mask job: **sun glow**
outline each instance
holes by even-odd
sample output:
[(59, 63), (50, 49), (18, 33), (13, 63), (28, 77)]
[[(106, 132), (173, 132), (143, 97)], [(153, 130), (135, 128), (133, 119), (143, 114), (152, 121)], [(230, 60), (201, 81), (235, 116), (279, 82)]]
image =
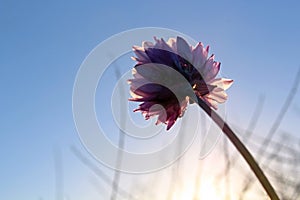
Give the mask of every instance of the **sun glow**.
[(196, 191), (192, 185), (185, 186), (182, 191), (176, 191), (173, 196), (172, 199), (173, 200), (183, 200), (192, 199), (196, 200), (205, 199), (214, 200), (218, 200), (222, 199), (221, 195), (219, 194), (212, 182), (208, 181), (203, 181), (201, 184), (200, 189), (199, 187)]
[(218, 192), (215, 187), (211, 182), (207, 182), (203, 181), (203, 182), (198, 193), (197, 199), (203, 199), (216, 200), (220, 200), (221, 198), (221, 197), (218, 193)]

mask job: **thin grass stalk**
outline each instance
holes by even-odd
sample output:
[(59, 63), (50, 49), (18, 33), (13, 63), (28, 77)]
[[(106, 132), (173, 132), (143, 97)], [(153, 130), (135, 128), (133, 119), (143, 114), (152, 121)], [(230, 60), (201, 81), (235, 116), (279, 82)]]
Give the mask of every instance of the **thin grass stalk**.
[(252, 155), (249, 151), (236, 135), (226, 122), (213, 110), (201, 99), (197, 96), (198, 103), (197, 101), (198, 104), (206, 113), (219, 127), (232, 143), (240, 153), (248, 164), (251, 169), (254, 173), (271, 199), (272, 200), (279, 200), (279, 198), (273, 187), (257, 163)]

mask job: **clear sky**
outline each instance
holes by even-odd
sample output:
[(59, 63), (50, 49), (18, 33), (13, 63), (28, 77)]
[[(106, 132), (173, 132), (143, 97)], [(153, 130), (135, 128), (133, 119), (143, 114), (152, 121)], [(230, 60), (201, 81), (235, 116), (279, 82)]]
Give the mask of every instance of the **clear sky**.
[[(129, 29), (150, 26), (169, 28), (179, 31), (211, 47), (211, 53), (216, 54), (216, 60), (221, 61), (222, 74), (235, 80), (234, 84), (228, 92), (229, 98), (227, 105), (228, 117), (231, 123), (238, 124), (243, 127), (247, 125), (260, 94), (265, 95), (266, 101), (259, 126), (262, 132), (268, 130), (280, 109), (292, 85), (300, 65), (299, 55), (300, 35), (300, 1), (179, 1), (129, 1), (125, 3), (118, 1), (28, 1), (0, 0), (0, 89), (1, 93), (0, 104), (0, 155), (1, 159), (0, 184), (0, 195), (2, 199), (55, 199), (53, 150), (57, 147), (62, 149), (66, 171), (65, 184), (70, 195), (72, 189), (77, 196), (71, 194), (73, 200), (85, 196), (86, 189), (82, 193), (72, 184), (79, 182), (88, 172), (75, 169), (83, 168), (69, 151), (70, 145), (74, 145), (83, 150), (77, 135), (72, 115), (72, 91), (76, 73), (84, 59), (95, 46), (112, 35)], [(300, 96), (298, 92), (280, 128), (300, 137), (299, 129), (300, 109)], [(84, 199), (97, 199), (91, 196)]]

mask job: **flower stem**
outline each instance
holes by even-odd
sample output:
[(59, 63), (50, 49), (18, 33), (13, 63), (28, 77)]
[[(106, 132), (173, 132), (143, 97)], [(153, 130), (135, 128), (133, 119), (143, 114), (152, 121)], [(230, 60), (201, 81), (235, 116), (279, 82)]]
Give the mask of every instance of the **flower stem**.
[(229, 139), (237, 149), (246, 161), (260, 182), (271, 199), (272, 200), (279, 200), (279, 198), (274, 189), (265, 175), (262, 170), (257, 163), (254, 158), (246, 147), (240, 140), (226, 122), (213, 110), (200, 98), (198, 97), (197, 96), (198, 104), (209, 116), (221, 129), (223, 132)]

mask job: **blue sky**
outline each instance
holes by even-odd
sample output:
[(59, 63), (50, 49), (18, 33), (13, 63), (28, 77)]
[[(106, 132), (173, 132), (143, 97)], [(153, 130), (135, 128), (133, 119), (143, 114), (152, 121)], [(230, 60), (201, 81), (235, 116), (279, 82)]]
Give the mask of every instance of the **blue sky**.
[[(71, 144), (82, 149), (72, 117), (72, 90), (77, 70), (84, 59), (95, 46), (112, 35), (129, 29), (150, 26), (170, 28), (181, 32), (211, 46), (211, 53), (216, 53), (216, 59), (222, 62), (222, 74), (236, 81), (228, 92), (229, 98), (227, 105), (228, 118), (243, 127), (247, 125), (259, 95), (264, 94), (266, 98), (264, 110), (259, 124), (261, 131), (267, 130), (273, 122), (291, 87), (300, 64), (299, 55), (300, 33), (300, 3), (296, 1), (251, 1), (187, 1), (183, 2), (165, 1), (131, 1), (121, 4), (117, 1), (12, 1), (0, 0), (0, 22), (1, 26), (0, 39), (0, 89), (1, 93), (0, 104), (1, 118), (0, 129), (0, 155), (1, 159), (0, 184), (0, 196), (5, 199), (37, 199), (41, 196), (45, 199), (54, 199), (53, 147), (59, 146), (65, 154), (64, 161), (67, 169), (78, 173), (73, 176), (67, 174), (65, 180), (69, 190), (74, 183), (88, 172), (76, 170), (80, 168), (75, 158), (67, 152)], [(300, 102), (300, 95), (297, 94), (280, 128), (299, 135), (295, 130), (299, 130)]]

